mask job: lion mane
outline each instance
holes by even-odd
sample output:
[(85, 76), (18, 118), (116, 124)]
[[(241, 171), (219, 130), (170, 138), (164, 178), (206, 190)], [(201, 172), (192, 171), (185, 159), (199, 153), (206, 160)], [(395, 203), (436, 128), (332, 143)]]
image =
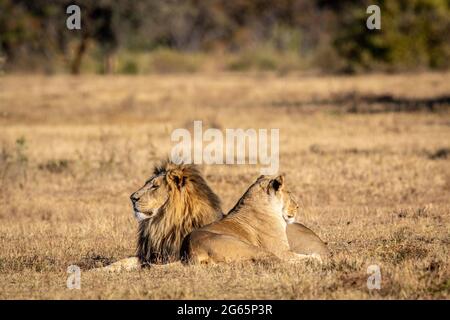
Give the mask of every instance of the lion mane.
[(221, 219), (223, 215), (219, 198), (211, 189), (196, 166), (184, 164), (176, 164), (170, 161), (166, 161), (154, 168), (154, 175), (163, 175), (167, 184), (168, 198), (155, 216), (139, 223), (136, 254), (141, 264), (144, 265), (153, 263), (158, 264), (168, 263), (180, 260), (180, 248), (185, 236), (194, 230)]

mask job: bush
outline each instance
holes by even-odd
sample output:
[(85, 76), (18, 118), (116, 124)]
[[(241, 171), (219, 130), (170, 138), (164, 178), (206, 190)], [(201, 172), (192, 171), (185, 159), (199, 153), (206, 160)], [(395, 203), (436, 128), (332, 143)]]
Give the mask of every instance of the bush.
[(450, 6), (447, 0), (409, 0), (391, 1), (385, 0), (378, 3), (381, 9), (381, 30), (368, 30), (365, 23), (368, 16), (365, 11), (366, 6), (362, 5), (357, 8), (351, 7), (343, 11), (341, 23), (335, 35), (334, 44), (338, 52), (346, 61), (344, 71), (355, 72), (369, 70), (401, 71), (430, 68), (435, 69), (444, 69), (450, 67), (450, 38), (448, 30), (450, 30)]
[(304, 68), (304, 62), (301, 56), (296, 52), (292, 50), (284, 51), (279, 51), (263, 46), (245, 50), (237, 54), (232, 55), (225, 67), (226, 70), (233, 71), (276, 71), (282, 73), (286, 73), (290, 71), (296, 71)]
[(128, 74), (137, 74), (139, 73), (139, 69), (137, 64), (135, 61), (131, 60), (126, 60), (123, 65), (119, 67), (119, 73)]
[(163, 73), (190, 73), (195, 72), (199, 70), (202, 58), (200, 54), (187, 53), (179, 52), (168, 49), (158, 49), (151, 53), (149, 59), (148, 71), (152, 72)]

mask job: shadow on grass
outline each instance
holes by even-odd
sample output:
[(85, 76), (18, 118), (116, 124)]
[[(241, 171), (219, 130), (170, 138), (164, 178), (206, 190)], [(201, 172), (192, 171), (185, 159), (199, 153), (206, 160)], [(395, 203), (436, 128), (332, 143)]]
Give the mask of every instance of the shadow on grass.
[(347, 93), (349, 94), (337, 95), (328, 99), (315, 99), (304, 101), (291, 101), (281, 100), (272, 102), (272, 106), (281, 107), (297, 107), (299, 108), (311, 106), (338, 107), (342, 111), (349, 113), (372, 113), (395, 112), (415, 112), (419, 111), (432, 112), (436, 112), (450, 109), (450, 96), (446, 95), (437, 97), (418, 99), (402, 98), (391, 95), (361, 95), (354, 93)]

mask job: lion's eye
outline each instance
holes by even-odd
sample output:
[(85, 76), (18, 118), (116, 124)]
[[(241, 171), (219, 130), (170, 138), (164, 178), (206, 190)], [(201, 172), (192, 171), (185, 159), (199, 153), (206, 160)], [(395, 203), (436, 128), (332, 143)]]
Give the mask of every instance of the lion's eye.
[(160, 186), (159, 185), (153, 184), (151, 188), (152, 189), (156, 189)]

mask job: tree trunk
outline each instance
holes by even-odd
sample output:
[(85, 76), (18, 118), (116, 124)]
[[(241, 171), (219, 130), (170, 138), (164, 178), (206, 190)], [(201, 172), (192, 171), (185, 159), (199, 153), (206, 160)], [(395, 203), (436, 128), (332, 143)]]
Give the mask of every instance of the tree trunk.
[(71, 73), (75, 75), (79, 74), (81, 66), (82, 60), (86, 51), (88, 42), (88, 38), (84, 36), (83, 36), (79, 45), (77, 49), (75, 57), (71, 65)]

